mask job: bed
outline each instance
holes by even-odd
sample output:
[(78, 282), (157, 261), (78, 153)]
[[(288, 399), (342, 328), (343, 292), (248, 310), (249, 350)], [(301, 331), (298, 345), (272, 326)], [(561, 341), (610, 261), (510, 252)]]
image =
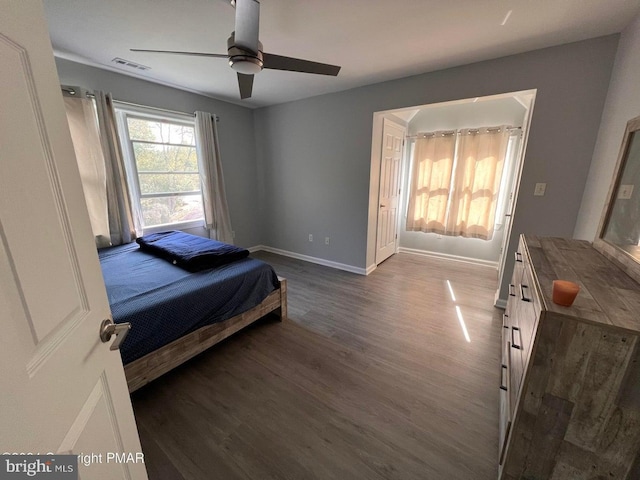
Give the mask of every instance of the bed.
[(188, 271), (154, 252), (141, 249), (137, 242), (99, 250), (99, 256), (114, 323), (130, 322), (132, 327), (120, 348), (130, 393), (271, 312), (278, 313), (281, 319), (287, 315), (286, 280), (278, 277), (272, 267), (265, 263), (249, 257), (237, 259), (229, 263), (195, 271)]

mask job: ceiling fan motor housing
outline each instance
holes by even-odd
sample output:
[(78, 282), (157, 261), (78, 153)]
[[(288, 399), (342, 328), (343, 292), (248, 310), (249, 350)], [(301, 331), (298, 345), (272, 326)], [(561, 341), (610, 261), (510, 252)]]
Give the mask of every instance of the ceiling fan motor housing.
[(262, 43), (258, 41), (258, 52), (246, 50), (235, 45), (235, 36), (233, 32), (227, 41), (228, 49), (228, 61), (230, 66), (239, 73), (250, 75), (258, 73), (263, 69), (263, 65)]

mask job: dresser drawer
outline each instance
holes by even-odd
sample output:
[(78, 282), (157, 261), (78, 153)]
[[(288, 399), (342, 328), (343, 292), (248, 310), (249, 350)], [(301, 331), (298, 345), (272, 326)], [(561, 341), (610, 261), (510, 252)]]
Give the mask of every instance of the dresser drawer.
[(515, 253), (515, 260), (511, 283), (514, 285), (514, 289), (509, 289), (509, 295), (512, 297), (518, 297), (517, 288), (522, 278), (523, 273), (525, 266), (528, 261), (526, 254), (526, 248), (524, 244), (522, 239), (520, 239), (517, 249)]
[(518, 293), (519, 308), (518, 311), (518, 326), (520, 330), (523, 352), (527, 352), (527, 357), (533, 343), (537, 326), (541, 311), (540, 299), (533, 280), (533, 276), (529, 265), (525, 265)]
[(510, 373), (509, 350), (510, 346), (509, 335), (510, 329), (509, 322), (509, 318), (506, 313), (503, 317), (502, 342), (501, 368), (500, 375), (500, 408), (499, 431), (499, 463), (502, 464), (512, 421), (512, 403), (510, 397), (511, 384), (510, 379)]
[(522, 352), (520, 345), (519, 332), (517, 321), (517, 309), (510, 317), (511, 328), (507, 331), (508, 338), (507, 342), (508, 346), (507, 352), (510, 382), (509, 389), (509, 393), (511, 413), (513, 415), (522, 383), (524, 372), (524, 366)]

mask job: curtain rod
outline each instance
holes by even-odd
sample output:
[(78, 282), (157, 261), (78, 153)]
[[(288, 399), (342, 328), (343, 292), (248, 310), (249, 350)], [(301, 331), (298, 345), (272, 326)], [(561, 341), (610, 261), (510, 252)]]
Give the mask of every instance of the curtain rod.
[[(161, 112), (190, 116), (194, 117), (196, 115), (193, 113), (189, 113), (167, 109), (143, 105), (114, 99), (114, 101), (120, 104), (141, 108), (155, 110)], [(68, 93), (69, 95), (74, 96), (78, 93), (74, 88), (70, 87), (66, 87), (62, 86), (61, 90)], [(213, 113), (212, 116), (218, 123), (220, 120), (219, 116)], [(92, 93), (86, 92), (86, 96), (91, 98), (95, 98), (95, 95)]]
[[(70, 87), (63, 87), (65, 86), (61, 87), (61, 90), (68, 93), (69, 95), (74, 96), (78, 93), (74, 88)], [(87, 97), (94, 98), (95, 96), (94, 94), (89, 92), (85, 92), (85, 94)]]
[[(131, 102), (123, 101), (114, 99), (114, 101), (120, 104), (126, 105), (139, 108), (155, 110), (159, 112), (165, 112), (174, 114), (190, 116), (195, 117), (195, 113), (190, 113), (173, 110), (163, 108), (148, 106)], [(220, 120), (219, 116), (213, 113), (212, 116), (218, 123)]]
[[(404, 138), (408, 139), (427, 138), (436, 135), (436, 132), (429, 132), (425, 133), (413, 135), (409, 135)], [(463, 134), (457, 130), (451, 130), (449, 131), (444, 131), (438, 134), (444, 136), (450, 136)], [(485, 128), (489, 131), (499, 131), (502, 127), (480, 127)], [(521, 130), (521, 127), (508, 127), (504, 130), (511, 131), (516, 131)], [(467, 129), (469, 133), (478, 133), (480, 129), (476, 128), (474, 129)]]

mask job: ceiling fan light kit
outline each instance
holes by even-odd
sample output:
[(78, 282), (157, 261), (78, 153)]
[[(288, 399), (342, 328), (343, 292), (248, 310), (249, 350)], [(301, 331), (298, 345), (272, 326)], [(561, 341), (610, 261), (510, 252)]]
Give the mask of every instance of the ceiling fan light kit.
[(227, 55), (211, 53), (137, 49), (132, 49), (130, 51), (198, 56), (217, 58), (228, 58), (228, 63), (237, 73), (241, 100), (252, 96), (253, 76), (264, 69), (268, 69), (337, 76), (342, 67), (272, 54), (264, 53), (262, 43), (258, 40), (260, 4), (258, 0), (231, 0), (231, 5), (236, 9), (235, 22), (235, 28), (227, 42)]
[(232, 69), (239, 73), (250, 75), (257, 74), (262, 70), (264, 65), (262, 51), (262, 44), (258, 41), (258, 50), (257, 54), (242, 49), (237, 47), (234, 40), (235, 32), (228, 38), (228, 62)]
[(241, 55), (229, 57), (229, 64), (236, 72), (249, 75), (257, 74), (261, 71), (263, 67), (263, 63), (260, 59), (253, 57)]

